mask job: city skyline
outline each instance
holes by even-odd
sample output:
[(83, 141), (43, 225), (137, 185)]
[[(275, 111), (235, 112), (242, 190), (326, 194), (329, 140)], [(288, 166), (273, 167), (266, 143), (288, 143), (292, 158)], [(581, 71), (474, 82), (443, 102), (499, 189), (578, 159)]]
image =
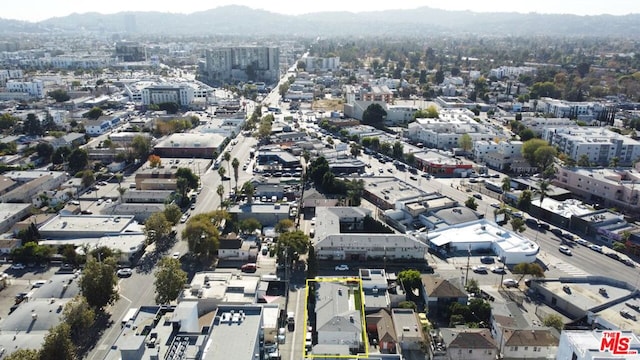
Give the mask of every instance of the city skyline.
[(286, 3), (269, 3), (265, 7), (265, 2), (256, 0), (225, 0), (217, 1), (215, 5), (197, 0), (184, 0), (180, 2), (166, 2), (160, 3), (142, 0), (135, 2), (120, 0), (113, 0), (108, 3), (108, 9), (102, 2), (89, 2), (78, 0), (60, 1), (34, 0), (29, 2), (17, 3), (10, 3), (3, 7), (1, 18), (35, 22), (44, 20), (54, 17), (61, 17), (76, 13), (96, 12), (106, 14), (133, 11), (152, 11), (187, 14), (229, 5), (240, 5), (262, 10), (289, 15), (298, 15), (317, 12), (338, 11), (360, 12), (369, 11), (380, 11), (406, 9), (413, 9), (426, 6), (446, 10), (467, 10), (475, 12), (506, 12), (555, 14), (592, 15), (608, 14), (615, 15), (623, 15), (633, 13), (640, 13), (640, 3), (624, 0), (611, 0), (607, 2), (591, 0), (584, 1), (570, 0), (561, 2), (546, 0), (531, 2), (496, 1), (482, 2), (467, 0), (461, 0), (454, 2), (445, 2), (434, 0), (419, 0), (403, 3), (392, 3), (380, 1), (374, 1), (367, 3), (367, 7), (363, 8), (359, 3), (346, 3), (341, 1), (331, 0), (320, 2), (298, 3), (293, 7)]

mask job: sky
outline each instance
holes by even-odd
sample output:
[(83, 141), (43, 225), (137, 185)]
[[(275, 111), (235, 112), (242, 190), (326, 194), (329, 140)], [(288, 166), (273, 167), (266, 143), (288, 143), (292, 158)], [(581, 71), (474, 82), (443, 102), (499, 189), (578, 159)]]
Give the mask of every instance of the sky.
[(3, 4), (0, 13), (0, 18), (33, 21), (38, 21), (54, 17), (66, 16), (72, 13), (98, 12), (107, 14), (128, 11), (156, 11), (187, 14), (226, 5), (241, 5), (273, 12), (292, 15), (323, 11), (349, 11), (353, 12), (370, 11), (380, 11), (394, 9), (409, 9), (425, 6), (448, 10), (467, 10), (479, 12), (511, 12), (530, 13), (528, 12), (585, 15), (597, 15), (602, 14), (623, 15), (631, 13), (640, 13), (640, 1), (636, 0), (527, 0), (407, 0), (398, 2), (377, 0), (362, 1), (326, 0), (307, 1), (291, 0), (186, 0), (173, 1), (163, 0), (36, 0), (18, 1), (14, 0)]

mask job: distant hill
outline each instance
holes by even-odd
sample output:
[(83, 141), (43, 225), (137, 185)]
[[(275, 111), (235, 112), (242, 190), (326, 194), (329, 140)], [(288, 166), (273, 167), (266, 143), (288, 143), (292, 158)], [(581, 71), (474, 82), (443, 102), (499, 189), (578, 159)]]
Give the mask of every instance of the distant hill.
[(322, 12), (295, 16), (278, 14), (236, 5), (220, 7), (187, 15), (183, 14), (152, 12), (124, 12), (106, 15), (97, 13), (73, 14), (63, 17), (52, 18), (36, 23), (0, 19), (0, 33), (51, 31), (68, 31), (77, 32), (79, 28), (87, 31), (124, 32), (127, 22), (131, 31), (131, 19), (135, 19), (135, 34), (150, 34), (202, 35), (215, 34), (244, 35), (290, 35), (325, 36), (348, 35), (364, 36), (369, 35), (426, 35), (445, 34), (452, 35), (469, 34), (499, 36), (528, 36), (537, 35), (639, 37), (640, 31), (640, 14), (620, 16), (606, 15), (591, 16), (506, 13), (479, 13), (467, 11), (449, 11), (426, 7), (410, 10), (396, 10), (353, 13), (347, 12)]

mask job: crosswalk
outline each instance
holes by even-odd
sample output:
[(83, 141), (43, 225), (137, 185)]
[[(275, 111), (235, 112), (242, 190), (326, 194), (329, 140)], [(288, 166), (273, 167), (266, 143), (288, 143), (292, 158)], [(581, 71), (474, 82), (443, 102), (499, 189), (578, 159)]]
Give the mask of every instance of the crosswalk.
[(583, 270), (571, 264), (569, 264), (556, 257), (552, 255), (545, 255), (542, 259), (547, 265), (551, 271), (552, 270), (555, 269), (564, 273), (571, 276), (586, 276), (590, 275)]

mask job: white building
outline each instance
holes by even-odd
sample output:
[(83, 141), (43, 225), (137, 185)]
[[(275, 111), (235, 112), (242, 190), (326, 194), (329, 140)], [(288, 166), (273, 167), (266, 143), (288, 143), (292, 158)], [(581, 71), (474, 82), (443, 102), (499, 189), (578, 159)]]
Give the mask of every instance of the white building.
[(459, 147), (459, 141), (463, 134), (467, 134), (472, 137), (473, 142), (479, 141), (502, 140), (506, 140), (506, 135), (502, 132), (477, 122), (471, 117), (469, 110), (457, 109), (451, 109), (449, 110), (440, 110), (439, 114), (439, 118), (419, 118), (414, 122), (409, 124), (405, 135), (410, 138), (427, 146), (440, 149), (450, 149)]
[(39, 80), (27, 81), (23, 81), (9, 80), (6, 84), (7, 91), (13, 93), (27, 93), (32, 97), (41, 99), (44, 98), (44, 83)]
[(536, 70), (535, 68), (522, 66), (518, 67), (506, 66), (500, 66), (502, 67), (491, 69), (488, 76), (492, 77), (496, 77), (497, 79), (501, 79), (504, 77), (519, 77), (520, 75), (531, 74), (535, 74)]
[(588, 102), (574, 102), (543, 97), (537, 103), (535, 111), (548, 114), (552, 114), (558, 118), (573, 118), (585, 121), (590, 121), (598, 117), (600, 114), (606, 107), (600, 103)]
[(190, 86), (186, 84), (163, 83), (148, 86), (142, 89), (141, 93), (142, 103), (144, 105), (167, 103), (175, 103), (181, 106), (188, 106), (193, 102), (195, 95), (194, 87)]
[[(317, 222), (314, 230), (315, 234), (313, 245), (316, 252), (316, 256), (320, 259), (349, 260), (356, 259), (366, 260), (370, 258), (381, 259), (423, 259), (427, 250), (427, 244), (413, 237), (403, 234), (391, 234), (367, 233), (364, 227), (364, 218), (371, 215), (370, 210), (354, 207), (317, 207), (316, 212)], [(350, 233), (340, 233), (341, 227), (347, 227), (360, 232)]]
[(600, 351), (600, 345), (603, 339), (604, 331), (600, 330), (586, 331), (588, 330), (564, 330), (561, 334), (555, 360), (602, 360), (611, 359), (640, 360), (640, 340), (637, 335), (630, 331), (622, 331), (621, 337), (629, 338), (629, 350), (635, 350), (637, 354), (615, 355), (610, 352)]
[(514, 161), (520, 162), (524, 160), (522, 156), (522, 142), (509, 140), (505, 141), (484, 141), (480, 140), (473, 143), (473, 154), (476, 162), (485, 164), (491, 168), (501, 170), (508, 168), (510, 168)]
[(630, 165), (640, 157), (640, 142), (629, 137), (614, 132), (604, 128), (582, 127), (558, 128), (550, 127), (544, 129), (542, 136), (550, 145), (557, 146), (560, 152), (566, 153), (568, 157), (578, 161), (583, 155), (587, 157), (591, 163), (608, 166), (613, 158), (617, 158), (619, 165)]
[[(568, 118), (555, 118), (533, 117), (524, 117), (521, 122), (534, 132), (538, 136), (542, 135), (545, 128), (552, 127), (556, 128), (565, 127), (576, 127), (576, 121)], [(503, 120), (507, 120), (507, 119), (503, 118)], [(508, 120), (512, 120), (510, 117)]]
[(8, 80), (13, 79), (22, 79), (23, 77), (23, 71), (20, 69), (2, 69), (4, 70), (0, 70), (0, 86), (4, 86)]
[(535, 242), (507, 229), (485, 219), (481, 219), (464, 223), (452, 225), (442, 229), (429, 232), (426, 237), (430, 247), (436, 251), (445, 252), (490, 250), (498, 256), (504, 264), (531, 263), (535, 261), (540, 248)]
[(308, 56), (304, 58), (305, 66), (305, 71), (309, 72), (320, 71), (331, 71), (336, 70), (340, 68), (340, 57), (327, 57), (329, 58), (322, 57), (318, 57)]

